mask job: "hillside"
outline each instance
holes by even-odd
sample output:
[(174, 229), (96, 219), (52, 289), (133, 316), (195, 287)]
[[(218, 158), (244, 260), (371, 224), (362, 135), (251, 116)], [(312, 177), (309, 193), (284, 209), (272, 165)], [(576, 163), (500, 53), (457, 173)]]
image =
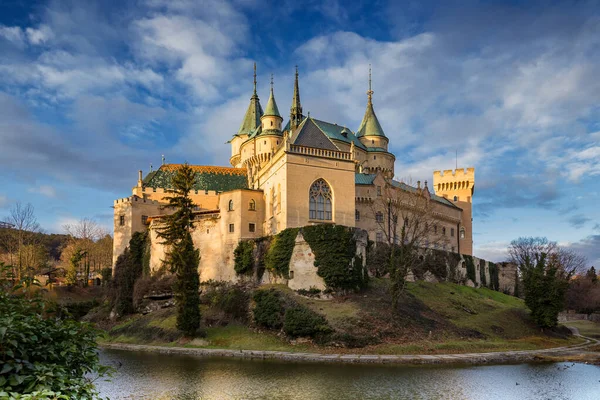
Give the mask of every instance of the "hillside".
[[(476, 289), (448, 283), (409, 282), (395, 312), (390, 301), (387, 280), (373, 279), (367, 291), (325, 300), (300, 296), (284, 286), (271, 286), (281, 295), (324, 316), (333, 332), (324, 343), (317, 344), (312, 341), (303, 339), (289, 340), (282, 332), (255, 328), (250, 312), (225, 311), (204, 295), (202, 306), (204, 337), (187, 343), (175, 328), (176, 320), (174, 308), (167, 308), (145, 315), (136, 315), (125, 318), (114, 325), (100, 324), (107, 332), (105, 340), (113, 342), (196, 346), (218, 348), (330, 352), (345, 352), (372, 354), (446, 353), (472, 351), (488, 351), (514, 349), (533, 349), (560, 346), (578, 341), (560, 329), (543, 335), (530, 321), (526, 307), (520, 299), (487, 289)], [(98, 310), (87, 318), (96, 321), (102, 313)]]

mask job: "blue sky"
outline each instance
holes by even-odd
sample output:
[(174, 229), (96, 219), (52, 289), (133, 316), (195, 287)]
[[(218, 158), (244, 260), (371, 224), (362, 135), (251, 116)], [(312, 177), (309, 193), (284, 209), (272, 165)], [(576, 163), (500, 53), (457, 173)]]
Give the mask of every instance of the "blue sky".
[(366, 104), (368, 65), (373, 64), (374, 106), (396, 156), (397, 179), (431, 181), (433, 170), (454, 168), (457, 149), (459, 166), (475, 166), (474, 227), (475, 255), (501, 261), (509, 241), (520, 236), (542, 235), (587, 255), (591, 265), (600, 265), (600, 6), (600, 2), (496, 1), (307, 1), (194, 1), (190, 0), (90, 1), (37, 1), (5, 0), (0, 6), (0, 216), (4, 216), (15, 201), (32, 202), (46, 231), (60, 232), (64, 223), (91, 216), (110, 229), (112, 222), (112, 200), (128, 195), (137, 178), (137, 170), (159, 165), (163, 153), (169, 162), (227, 165), (230, 149), (225, 143), (237, 130), (251, 94), (253, 61), (258, 63), (259, 96), (265, 104), (268, 94), (268, 75), (275, 74), (275, 94), (281, 111), (290, 107), (294, 66), (299, 65), (302, 106), (315, 117), (357, 129)]

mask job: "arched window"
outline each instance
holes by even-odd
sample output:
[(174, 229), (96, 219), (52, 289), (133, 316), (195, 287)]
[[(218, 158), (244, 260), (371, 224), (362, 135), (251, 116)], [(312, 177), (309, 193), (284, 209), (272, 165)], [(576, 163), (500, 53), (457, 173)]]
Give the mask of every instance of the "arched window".
[(233, 211), (234, 209), (234, 204), (233, 200), (229, 200), (228, 209), (229, 211)]
[(251, 199), (249, 203), (249, 210), (251, 211), (255, 211), (256, 209), (256, 203), (254, 199)]
[(458, 196), (454, 196), (454, 201), (458, 201)]
[(463, 228), (461, 228), (460, 233), (460, 239), (465, 239), (465, 229)]
[(326, 181), (322, 179), (319, 179), (311, 185), (309, 195), (309, 218), (313, 220), (332, 220), (332, 193), (330, 188)]

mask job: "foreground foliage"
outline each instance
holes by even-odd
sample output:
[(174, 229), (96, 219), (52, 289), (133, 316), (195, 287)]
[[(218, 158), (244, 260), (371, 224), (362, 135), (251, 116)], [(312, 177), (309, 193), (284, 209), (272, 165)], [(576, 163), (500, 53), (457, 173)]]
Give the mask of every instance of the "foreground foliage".
[(6, 281), (0, 280), (1, 289), (0, 296), (0, 358), (1, 362), (0, 377), (0, 398), (35, 399), (93, 399), (98, 398), (93, 381), (108, 372), (107, 368), (100, 365), (96, 345), (97, 331), (90, 325), (72, 320), (55, 317), (49, 305), (39, 296), (28, 297), (26, 287), (9, 288)]

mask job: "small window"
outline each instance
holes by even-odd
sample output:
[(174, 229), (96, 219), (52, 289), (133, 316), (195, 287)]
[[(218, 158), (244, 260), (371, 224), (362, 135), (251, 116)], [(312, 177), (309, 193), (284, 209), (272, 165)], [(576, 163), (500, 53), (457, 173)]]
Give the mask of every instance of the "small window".
[(383, 213), (381, 212), (377, 212), (376, 215), (376, 222), (382, 223), (383, 221)]
[(360, 212), (359, 210), (355, 210), (355, 220), (358, 221), (360, 220)]
[(404, 222), (404, 226), (407, 227), (409, 226), (409, 222), (408, 217), (405, 217)]
[(381, 186), (377, 186), (377, 196), (381, 196), (382, 195), (381, 190)]
[(383, 233), (381, 232), (377, 232), (376, 235), (376, 242), (383, 242)]
[(206, 231), (206, 234), (209, 234), (210, 232), (210, 231), (208, 228)]
[(256, 231), (256, 227), (255, 223), (249, 223), (249, 232), (254, 233)]
[(445, 237), (446, 233), (446, 228), (444, 227), (442, 227), (442, 235), (444, 235)]
[(120, 215), (119, 218), (119, 224), (120, 226), (124, 226), (125, 224), (125, 217), (124, 215)]
[(228, 210), (231, 211), (235, 210), (234, 209), (234, 204), (233, 200), (229, 200), (228, 206)]
[[(264, 144), (265, 146), (267, 144), (265, 139)], [(272, 121), (271, 124), (272, 126)]]
[(452, 246), (451, 251), (454, 252), (455, 252), (455, 248), (456, 247)]
[(434, 225), (434, 234), (437, 234), (437, 225)]
[(373, 159), (376, 160), (376, 156), (374, 156)]
[(294, 279), (294, 271), (290, 270), (289, 273), (289, 279)]
[(463, 228), (461, 228), (460, 233), (460, 239), (465, 239), (465, 229)]
[(458, 196), (454, 196), (454, 201), (458, 201)]
[(374, 144), (374, 140), (372, 140), (372, 144)]
[(141, 219), (142, 224), (148, 224), (148, 217), (147, 215), (143, 215), (142, 214)]
[(451, 228), (450, 232), (450, 236), (453, 237), (454, 237), (454, 232), (455, 234), (454, 229), (455, 228)]
[(229, 233), (233, 233), (234, 231), (234, 224), (229, 224)]
[(256, 203), (254, 199), (251, 199), (249, 203), (249, 210), (251, 211), (255, 211), (256, 209)]
[(273, 126), (273, 121), (270, 122), (271, 126)]

